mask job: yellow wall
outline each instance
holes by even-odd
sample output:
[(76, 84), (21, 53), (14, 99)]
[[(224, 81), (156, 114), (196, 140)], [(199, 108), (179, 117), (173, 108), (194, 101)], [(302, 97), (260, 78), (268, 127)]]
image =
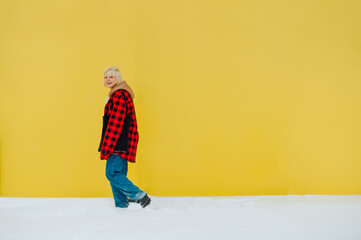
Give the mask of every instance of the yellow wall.
[(361, 31), (360, 1), (347, 0), (327, 1), (265, 1), (168, 1), (164, 0), (152, 1), (1, 1), (0, 76), (1, 122), (0, 126), (1, 196), (26, 197), (112, 197), (111, 188), (105, 176), (105, 161), (101, 161), (97, 150), (100, 138), (103, 109), (108, 89), (104, 88), (102, 81), (102, 70), (111, 65), (119, 66), (124, 78), (134, 90), (140, 138), (136, 164), (129, 164), (129, 178), (142, 189), (155, 196), (265, 195), (302, 194), (361, 194)]

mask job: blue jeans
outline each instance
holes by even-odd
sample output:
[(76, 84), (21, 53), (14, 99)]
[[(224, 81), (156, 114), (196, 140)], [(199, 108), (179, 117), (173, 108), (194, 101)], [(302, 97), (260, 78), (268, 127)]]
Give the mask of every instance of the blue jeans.
[(127, 178), (128, 166), (128, 161), (116, 154), (111, 154), (107, 160), (106, 167), (106, 176), (110, 183), (116, 207), (125, 208), (129, 207), (128, 197), (134, 200), (138, 200), (142, 198), (147, 194), (136, 186)]

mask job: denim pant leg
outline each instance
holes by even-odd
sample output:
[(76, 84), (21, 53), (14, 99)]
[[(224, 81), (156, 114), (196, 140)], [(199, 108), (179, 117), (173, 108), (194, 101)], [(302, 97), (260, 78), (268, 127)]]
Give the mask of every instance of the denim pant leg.
[[(128, 164), (127, 160), (123, 158), (116, 154), (111, 154), (107, 161), (106, 166), (106, 176), (112, 185), (124, 195), (134, 200), (138, 200), (144, 197), (146, 193), (140, 189), (136, 186), (127, 178)], [(117, 195), (118, 199), (122, 200), (122, 195)], [(126, 201), (123, 201), (123, 205), (124, 203)], [(116, 192), (118, 191), (113, 191)]]
[[(113, 196), (115, 201), (115, 205), (116, 207), (125, 208), (129, 206), (128, 197), (122, 193), (122, 191), (116, 187), (116, 186), (111, 183), (110, 183), (112, 190)], [(121, 169), (119, 169), (122, 174), (126, 176), (128, 171), (128, 168), (127, 163), (124, 167), (123, 165)]]
[(110, 183), (112, 190), (113, 196), (115, 203), (115, 205), (116, 207), (125, 208), (129, 206), (128, 198), (115, 186), (111, 183)]

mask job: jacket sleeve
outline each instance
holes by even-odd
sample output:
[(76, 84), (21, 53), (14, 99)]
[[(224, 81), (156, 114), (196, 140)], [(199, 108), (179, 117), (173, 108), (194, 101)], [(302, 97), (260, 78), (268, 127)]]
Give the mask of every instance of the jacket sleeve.
[(111, 112), (111, 114), (109, 120), (108, 125), (105, 132), (103, 142), (101, 147), (100, 156), (101, 159), (107, 160), (109, 157), (113, 152), (116, 143), (120, 135), (123, 125), (126, 112), (126, 106), (125, 102), (123, 98), (119, 92), (116, 92), (114, 96), (113, 102), (113, 106)]

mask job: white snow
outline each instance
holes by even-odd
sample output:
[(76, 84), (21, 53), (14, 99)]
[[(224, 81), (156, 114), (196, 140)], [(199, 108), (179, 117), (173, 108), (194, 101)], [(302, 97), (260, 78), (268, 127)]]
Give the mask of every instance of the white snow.
[(152, 197), (152, 203), (144, 209), (135, 203), (131, 203), (128, 209), (115, 208), (113, 198), (22, 198), (0, 197), (0, 240), (69, 240), (113, 240), (117, 239), (132, 240), (169, 240), (208, 239), (283, 240), (324, 240), (361, 240), (361, 195), (287, 195), (283, 196), (250, 196), (228, 197)]

